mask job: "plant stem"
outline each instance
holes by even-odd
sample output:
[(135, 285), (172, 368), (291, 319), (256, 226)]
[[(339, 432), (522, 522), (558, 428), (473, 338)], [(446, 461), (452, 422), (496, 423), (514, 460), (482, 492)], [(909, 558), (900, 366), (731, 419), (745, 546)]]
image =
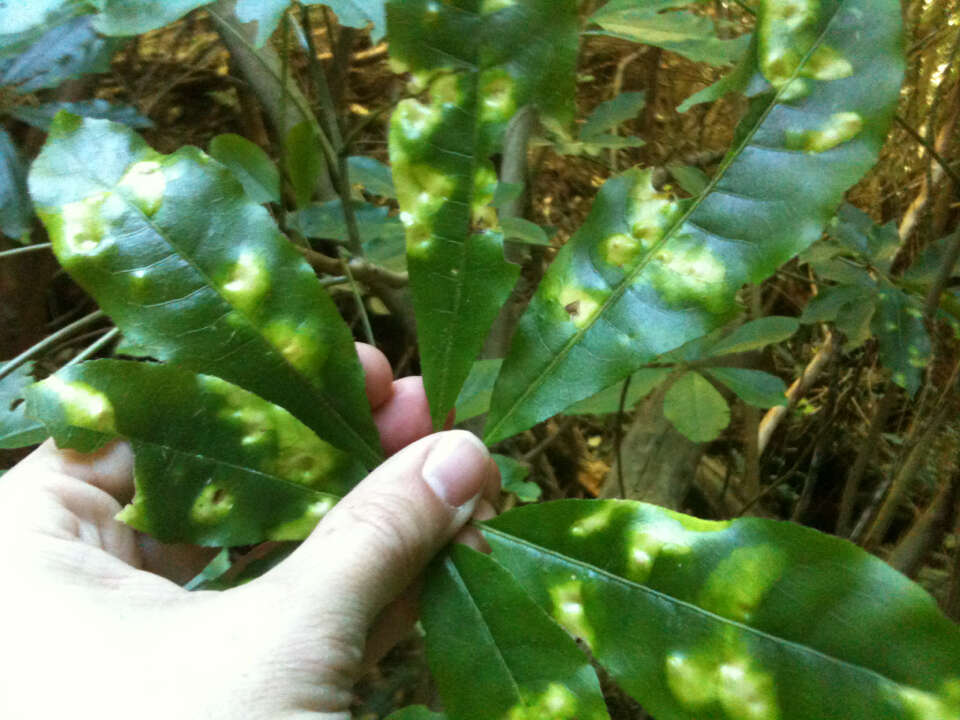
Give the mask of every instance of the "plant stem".
[(928, 292), (924, 310), (924, 316), (928, 323), (932, 323), (935, 314), (939, 306), (941, 295), (949, 280), (960, 256), (960, 227), (955, 232), (949, 244), (944, 262), (938, 270), (938, 273)]
[(622, 445), (623, 433), (624, 409), (627, 396), (632, 379), (632, 376), (628, 376), (624, 382), (621, 392), (619, 401), (618, 410), (615, 421), (615, 449), (617, 468), (617, 475), (618, 487), (621, 499), (626, 499), (626, 491), (623, 473)]
[(105, 316), (103, 312), (98, 310), (55, 332), (0, 367), (0, 380), (12, 373), (15, 369), (73, 334), (77, 331), (99, 320)]
[(342, 275), (346, 272), (344, 266), (349, 265), (350, 271), (357, 280), (376, 290), (383, 288), (398, 289), (405, 288), (408, 284), (408, 274), (395, 272), (388, 270), (363, 259), (352, 259), (348, 262), (342, 259), (333, 258), (311, 249), (297, 246), (296, 248), (305, 258), (315, 270), (328, 275)]
[(956, 187), (960, 187), (960, 173), (953, 169), (943, 157), (936, 149), (931, 142), (922, 136), (899, 115), (896, 115), (894, 119), (910, 136), (926, 149), (930, 155), (941, 167), (954, 183)]
[(898, 394), (895, 388), (888, 386), (878, 403), (874, 412), (866, 440), (861, 445), (854, 463), (847, 477), (842, 496), (836, 527), (836, 533), (840, 536), (849, 536), (853, 509), (862, 479), (869, 461), (876, 457), (880, 439), (890, 414), (895, 406), (898, 398)]
[(363, 296), (350, 268), (350, 262), (343, 260), (342, 265), (356, 301), (364, 332), (365, 338), (370, 345), (376, 345), (374, 335), (364, 303)]
[(0, 251), (0, 259), (6, 258), (26, 253), (42, 250), (46, 250), (52, 247), (52, 243), (42, 243), (38, 244), (34, 244), (8, 250), (4, 251)]

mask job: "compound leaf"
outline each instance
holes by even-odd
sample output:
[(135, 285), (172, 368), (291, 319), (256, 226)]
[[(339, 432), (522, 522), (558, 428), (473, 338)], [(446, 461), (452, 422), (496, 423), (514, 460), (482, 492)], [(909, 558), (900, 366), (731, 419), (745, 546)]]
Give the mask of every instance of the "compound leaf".
[(371, 194), (389, 198), (397, 198), (391, 169), (387, 166), (373, 158), (364, 156), (352, 156), (347, 159), (351, 182), (360, 184)]
[(0, 449), (13, 449), (38, 444), (49, 436), (42, 425), (26, 416), (22, 402), (25, 389), (34, 382), (32, 375), (33, 364), (28, 362), (15, 369), (12, 373), (0, 380)]
[(506, 261), (495, 209), (490, 205), (498, 181), (489, 158), (499, 147), (511, 117), (524, 106), (535, 105), (543, 119), (563, 125), (572, 123), (577, 37), (577, 3), (572, 0), (520, 0), (508, 3), (457, 0), (441, 4), (431, 0), (393, 1), (387, 4), (393, 66), (411, 71), (420, 88), (429, 90), (429, 105), (414, 99), (402, 101), (393, 114), (390, 132), (390, 153), (401, 213), (407, 229), (407, 250), (411, 289), (415, 308), (424, 380), (435, 426), (442, 425), (484, 341), (484, 337), (515, 283), (520, 268)]
[(580, 129), (580, 140), (587, 141), (593, 138), (615, 130), (625, 122), (636, 117), (645, 105), (645, 92), (624, 92), (613, 99), (600, 103), (587, 119)]
[(686, 372), (665, 392), (663, 408), (664, 415), (678, 430), (693, 442), (709, 442), (717, 438), (730, 422), (730, 411), (726, 401), (711, 383), (697, 372)]
[(462, 545), (456, 545), (429, 570), (423, 598), (422, 622), (427, 636), (427, 660), (448, 714), (458, 720), (487, 720), (494, 718), (573, 720), (599, 720), (608, 718), (595, 672), (573, 641), (525, 592), (509, 572), (488, 556)]
[(351, 456), (328, 445), (286, 411), (226, 381), (169, 366), (128, 361), (98, 360), (65, 368), (27, 390), (27, 414), (43, 421), (60, 446), (88, 452), (119, 436), (130, 441), (135, 453), (135, 498), (117, 517), (162, 541), (224, 546), (252, 544), (267, 540), (303, 540), (326, 511), (364, 475), (363, 467)]
[(85, 120), (63, 113), (56, 118), (49, 139), (30, 172), (30, 191), (62, 265), (98, 302), (134, 345), (161, 359), (233, 382), (286, 409), (332, 445), (353, 453), (368, 467), (378, 464), (381, 454), (351, 333), (305, 261), (280, 234), (265, 208), (249, 199), (228, 170), (191, 146), (166, 157), (154, 151), (130, 129), (107, 121)]
[(903, 718), (953, 720), (960, 718), (960, 628), (941, 614), (931, 596), (877, 558), (847, 542), (795, 524), (754, 518), (712, 523), (639, 502), (566, 500), (516, 508), (483, 525), (494, 555), (554, 619), (589, 646), (594, 658), (657, 720), (869, 720)]
[(772, 0), (759, 3), (757, 60), (774, 91), (758, 97), (739, 128), (734, 146), (700, 197), (681, 202), (651, 187), (651, 173), (634, 170), (609, 180), (601, 189), (587, 221), (558, 254), (520, 323), (496, 387), (485, 437), (490, 444), (510, 436), (613, 384), (658, 356), (720, 326), (737, 311), (735, 294), (745, 282), (757, 283), (817, 239), (847, 190), (873, 164), (888, 129), (903, 76), (902, 19), (896, 0), (825, 0), (786, 20), (786, 6)]
[[(630, 409), (669, 377), (674, 369), (667, 367), (660, 368), (642, 368), (634, 373), (630, 378), (630, 383), (624, 402), (624, 409)], [(589, 398), (579, 401), (565, 410), (565, 414), (606, 414), (613, 413), (619, 410), (624, 381), (612, 386)]]

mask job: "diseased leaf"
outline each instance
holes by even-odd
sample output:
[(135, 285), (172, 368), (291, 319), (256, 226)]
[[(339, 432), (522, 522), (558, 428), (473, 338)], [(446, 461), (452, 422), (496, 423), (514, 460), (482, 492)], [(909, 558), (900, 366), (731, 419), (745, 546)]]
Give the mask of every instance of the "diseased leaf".
[(27, 413), (43, 422), (60, 446), (88, 452), (119, 436), (130, 440), (135, 454), (135, 497), (117, 518), (163, 542), (182, 542), (219, 546), (247, 545), (267, 540), (302, 540), (334, 502), (365, 475), (358, 461), (324, 442), (285, 410), (219, 378), (196, 374), (170, 366), (118, 360), (99, 360), (67, 367), (27, 391)]
[(488, 411), (494, 384), (502, 364), (502, 359), (484, 359), (474, 363), (462, 388), (456, 404), (456, 422), (460, 423), (478, 416)]
[(492, 457), (496, 463), (500, 472), (502, 492), (515, 494), (520, 502), (534, 502), (540, 498), (543, 490), (534, 482), (526, 482), (530, 469), (529, 465), (505, 455), (493, 454)]
[(542, 118), (562, 126), (571, 124), (577, 48), (577, 4), (572, 0), (520, 0), (505, 4), (466, 0), (438, 3), (428, 0), (407, 0), (387, 3), (393, 66), (413, 72), (420, 87), (429, 91), (429, 105), (413, 99), (400, 102), (391, 119), (390, 154), (402, 219), (407, 228), (407, 254), (423, 372), (434, 425), (440, 428), (452, 407), (491, 326), (517, 279), (520, 267), (505, 261), (495, 209), (490, 205), (498, 181), (489, 158), (498, 149), (511, 117), (524, 106), (534, 105)]
[[(888, 129), (903, 76), (902, 24), (899, 4), (893, 0), (829, 0), (807, 7), (788, 22), (777, 14), (786, 10), (773, 0), (763, 0), (758, 13), (758, 60), (775, 92), (756, 99), (738, 131), (736, 143), (701, 196), (682, 202), (652, 188), (649, 172), (630, 171), (604, 184), (585, 224), (559, 252), (520, 323), (494, 393), (485, 439), (489, 444), (511, 436), (618, 381), (656, 357), (724, 324), (737, 310), (735, 296), (742, 284), (759, 282), (817, 239), (847, 190), (873, 164)], [(778, 66), (772, 59), (779, 52), (790, 61)]]
[(726, 367), (712, 367), (707, 369), (707, 373), (725, 385), (747, 404), (763, 409), (786, 404), (786, 385), (780, 378), (762, 371), (742, 368)]
[(826, 720), (928, 719), (957, 720), (960, 716), (960, 628), (941, 614), (931, 596), (884, 563), (848, 542), (794, 524), (754, 518), (712, 523), (638, 502), (569, 500), (519, 507), (483, 524), (493, 554), (553, 618), (584, 642), (614, 681), (658, 720)]
[(0, 449), (13, 449), (38, 444), (47, 438), (48, 434), (41, 424), (27, 417), (24, 412), (23, 398), (25, 389), (35, 381), (31, 375), (33, 364), (28, 362), (15, 369), (12, 373), (0, 380)]
[(877, 340), (880, 359), (883, 365), (892, 371), (892, 380), (913, 396), (922, 384), (923, 372), (930, 361), (932, 352), (930, 338), (923, 321), (921, 302), (891, 285), (883, 285), (877, 295), (876, 313), (872, 317), (871, 328)]
[(587, 141), (599, 135), (603, 135), (615, 130), (625, 122), (636, 117), (645, 105), (645, 92), (623, 92), (614, 98), (599, 104), (581, 127), (579, 136), (581, 140)]
[(717, 438), (730, 422), (730, 411), (726, 401), (711, 383), (697, 372), (686, 372), (665, 392), (663, 409), (664, 416), (683, 434), (693, 442), (709, 442)]
[(795, 318), (779, 316), (766, 316), (743, 324), (704, 351), (711, 356), (719, 356), (756, 350), (786, 340), (796, 332), (800, 324), (799, 320)]
[[(673, 368), (643, 368), (632, 374), (624, 405), (625, 409), (630, 409), (646, 396), (656, 387), (665, 381), (672, 374)], [(619, 382), (589, 398), (579, 401), (565, 410), (565, 414), (571, 415), (582, 414), (606, 414), (618, 412), (622, 393), (623, 382)]]
[(721, 65), (732, 63), (743, 54), (749, 42), (749, 36), (724, 41), (718, 37), (713, 23), (709, 17), (678, 9), (691, 4), (691, 0), (649, 0), (639, 3), (635, 0), (610, 0), (589, 19), (606, 30), (605, 34), (663, 48), (684, 56), (693, 61)]
[(233, 382), (288, 410), (328, 442), (351, 453), (370, 468), (379, 463), (381, 454), (351, 333), (305, 261), (280, 234), (266, 210), (248, 198), (228, 170), (195, 148), (186, 147), (167, 157), (155, 152), (128, 128), (105, 121), (80, 119), (62, 112), (55, 121), (48, 141), (30, 172), (30, 191), (62, 265), (95, 299), (133, 344), (162, 359)]
[(396, 198), (396, 192), (393, 181), (391, 168), (373, 158), (362, 156), (353, 156), (348, 158), (348, 165), (351, 182), (361, 184), (368, 193), (388, 198)]
[(210, 3), (212, 0), (89, 0), (100, 12), (94, 18), (94, 26), (97, 31), (107, 36), (129, 36), (142, 34), (172, 23), (189, 12)]
[[(0, 86), (13, 86), (17, 90), (24, 93), (58, 86), (68, 79), (85, 74), (106, 72), (110, 70), (110, 61), (123, 42), (112, 38), (103, 38), (97, 35), (92, 26), (90, 16), (71, 17), (69, 12), (65, 22), (54, 21), (51, 25), (38, 25), (37, 35), (19, 55), (0, 62)], [(0, 27), (6, 27), (0, 19)], [(24, 5), (34, 5), (32, 1)]]
[(9, 134), (0, 126), (0, 232), (13, 239), (27, 241), (33, 215), (27, 190), (27, 179), (26, 170), (19, 153)]
[(429, 569), (422, 601), (422, 621), (427, 637), (427, 659), (447, 713), (458, 720), (487, 720), (491, 718), (571, 720), (599, 720), (608, 718), (596, 674), (571, 638), (538, 607), (512, 576), (493, 559), (464, 545), (455, 545)]
[(120, 104), (113, 104), (101, 99), (73, 102), (55, 102), (34, 106), (19, 106), (9, 112), (12, 116), (34, 127), (47, 131), (56, 115), (62, 110), (82, 117), (112, 120), (130, 127), (140, 129), (153, 127), (152, 121), (132, 106)]
[[(960, 227), (955, 232), (931, 244), (920, 253), (903, 275), (903, 280), (906, 285), (914, 287), (920, 290), (926, 290), (935, 280), (947, 260), (947, 251), (957, 232), (960, 232)], [(956, 277), (956, 266), (953, 267), (947, 277)]]
[(184, 589), (189, 591), (196, 590), (208, 589), (222, 577), (231, 567), (230, 552), (230, 548), (223, 548), (205, 567), (202, 571), (189, 581), (183, 585)]
[(227, 167), (244, 188), (250, 199), (257, 203), (280, 202), (280, 176), (279, 171), (265, 151), (254, 143), (237, 134), (223, 134), (212, 138), (210, 145), (210, 155)]

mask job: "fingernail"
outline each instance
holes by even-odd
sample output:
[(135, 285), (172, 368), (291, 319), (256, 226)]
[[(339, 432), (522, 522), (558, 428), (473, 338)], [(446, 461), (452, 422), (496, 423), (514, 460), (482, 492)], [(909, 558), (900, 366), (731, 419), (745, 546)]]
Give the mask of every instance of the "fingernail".
[(451, 507), (458, 508), (471, 501), (475, 504), (477, 496), (481, 493), (485, 479), (489, 453), (481, 441), (473, 434), (460, 430), (447, 432), (432, 448), (423, 466), (423, 477), (425, 481), (442, 501)]

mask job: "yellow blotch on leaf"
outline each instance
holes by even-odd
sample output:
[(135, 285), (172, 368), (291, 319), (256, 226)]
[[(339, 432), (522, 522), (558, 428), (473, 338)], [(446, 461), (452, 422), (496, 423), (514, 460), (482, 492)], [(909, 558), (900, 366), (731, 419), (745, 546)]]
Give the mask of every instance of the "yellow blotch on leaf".
[(561, 287), (559, 291), (554, 297), (561, 306), (571, 322), (579, 328), (587, 327), (596, 315), (601, 305), (602, 299), (597, 297), (600, 293), (593, 292), (571, 285), (566, 285)]
[(696, 243), (681, 244), (675, 241), (671, 246), (656, 253), (643, 272), (643, 277), (648, 280), (666, 302), (676, 307), (699, 305), (715, 312), (722, 312), (726, 303), (724, 281), (727, 272), (722, 262), (706, 247)]
[(863, 127), (863, 119), (857, 112), (840, 112), (832, 115), (822, 127), (815, 130), (797, 131), (786, 131), (786, 146), (793, 150), (800, 150), (811, 153), (820, 153), (831, 149), (851, 140), (859, 134)]
[(221, 289), (234, 304), (244, 310), (249, 311), (254, 309), (262, 299), (269, 287), (269, 276), (263, 262), (253, 251), (243, 251), (231, 269), (228, 277)]
[(652, 184), (652, 170), (648, 169), (639, 173), (632, 189), (626, 216), (632, 235), (639, 243), (638, 250), (650, 248), (663, 237), (673, 224), (679, 212), (679, 205), (669, 193), (657, 191)]
[(568, 689), (559, 683), (550, 683), (542, 694), (530, 697), (524, 697), (524, 704), (511, 709), (507, 716), (507, 720), (587, 720), (578, 713), (579, 703), (576, 696)]
[(481, 122), (500, 123), (508, 121), (517, 111), (516, 97), (516, 84), (512, 77), (504, 69), (496, 68), (484, 72), (480, 77)]
[(960, 720), (960, 678), (943, 682), (942, 691), (938, 694), (931, 693), (908, 687), (898, 687), (895, 692), (896, 698), (910, 720)]
[(306, 320), (297, 325), (283, 321), (277, 321), (268, 326), (264, 332), (266, 337), (292, 366), (304, 372), (314, 372), (320, 367), (325, 359), (324, 350), (320, 333), (310, 321)]
[(105, 191), (81, 200), (64, 204), (60, 210), (59, 217), (53, 212), (40, 212), (51, 227), (52, 239), (60, 254), (64, 251), (68, 254), (86, 255), (93, 254), (101, 249), (108, 229), (103, 214), (104, 206), (111, 193)]
[(553, 609), (552, 615), (555, 620), (570, 633), (584, 641), (587, 645), (592, 647), (595, 640), (595, 634), (586, 616), (582, 593), (582, 583), (576, 579), (550, 587), (549, 592)]
[(114, 407), (105, 394), (82, 382), (76, 381), (66, 381), (57, 375), (52, 375), (41, 384), (44, 389), (56, 395), (63, 409), (64, 415), (68, 424), (86, 429), (107, 433), (116, 432)]
[(127, 171), (118, 183), (118, 187), (126, 189), (134, 203), (149, 217), (153, 216), (161, 206), (166, 186), (166, 181), (161, 164), (153, 159), (133, 164)]
[(323, 498), (309, 505), (304, 513), (300, 517), (283, 523), (269, 530), (267, 534), (269, 540), (278, 541), (296, 541), (305, 539), (334, 505), (334, 500), (330, 498)]
[(482, 15), (488, 15), (516, 5), (516, 0), (483, 0), (480, 11)]
[(700, 597), (699, 605), (709, 611), (740, 622), (749, 622), (766, 595), (780, 577), (788, 559), (782, 550), (770, 545), (758, 545), (751, 547), (736, 548), (712, 570)]
[(232, 494), (215, 484), (209, 484), (200, 493), (191, 507), (190, 517), (193, 522), (206, 525), (214, 524), (221, 521), (233, 510), (235, 502)]

